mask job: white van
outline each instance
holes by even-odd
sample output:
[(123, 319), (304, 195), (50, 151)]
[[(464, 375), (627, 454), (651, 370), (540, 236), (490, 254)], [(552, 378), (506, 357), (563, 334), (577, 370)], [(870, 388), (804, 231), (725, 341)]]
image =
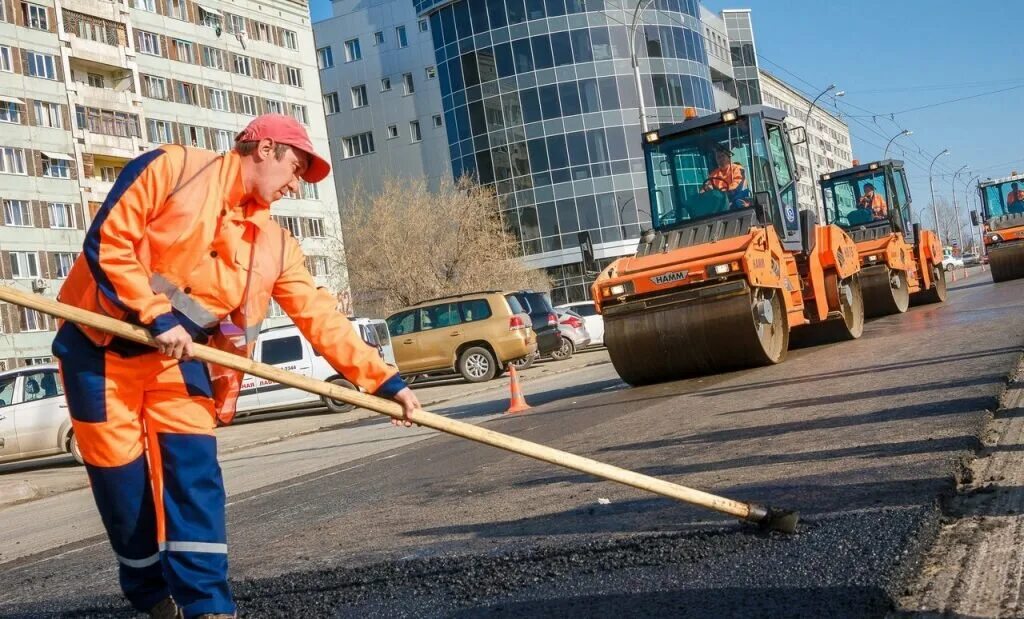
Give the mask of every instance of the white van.
[[(265, 329), (259, 336), (253, 360), (304, 376), (327, 381), (346, 388), (355, 389), (354, 385), (337, 372), (312, 346), (294, 325)], [(347, 412), (355, 408), (351, 404), (326, 398), (264, 379), (246, 374), (243, 379), (237, 409), (239, 416), (284, 409), (304, 407), (316, 407), (320, 403), (333, 413)], [(378, 319), (355, 318), (350, 319), (368, 345), (374, 346), (389, 365), (395, 365), (393, 352), (385, 321)], [(387, 338), (382, 342), (380, 335), (381, 329)]]

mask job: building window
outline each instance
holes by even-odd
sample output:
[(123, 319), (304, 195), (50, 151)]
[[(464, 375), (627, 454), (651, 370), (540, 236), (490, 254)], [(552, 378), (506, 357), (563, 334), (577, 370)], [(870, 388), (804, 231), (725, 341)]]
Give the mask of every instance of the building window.
[(319, 69), (326, 69), (334, 66), (332, 50), (330, 46), (325, 47), (316, 50), (318, 64)]
[(308, 116), (307, 107), (303, 105), (295, 104), (291, 104), (290, 108), (291, 114), (295, 119), (304, 124), (308, 124)]
[(60, 105), (41, 101), (35, 101), (34, 104), (36, 121), (39, 127), (63, 128), (63, 119)]
[(74, 253), (66, 252), (58, 252), (54, 254), (54, 260), (56, 268), (55, 278), (60, 279), (66, 279), (76, 259), (76, 255)]
[(252, 73), (251, 59), (249, 57), (235, 54), (234, 57), (234, 73), (251, 77)]
[(6, 101), (0, 100), (0, 122), (20, 124), (22, 120), (22, 106), (24, 105), (14, 101)]
[(0, 147), (0, 173), (26, 175), (26, 163), (24, 150), (20, 148), (6, 147)]
[(104, 88), (104, 79), (102, 75), (93, 73), (87, 73), (87, 82), (89, 86), (97, 88)]
[(282, 38), (284, 45), (287, 49), (296, 50), (298, 49), (297, 40), (297, 36), (295, 32), (288, 30), (281, 30)]
[(300, 188), (302, 199), (315, 200), (319, 199), (319, 191), (317, 185), (304, 181), (300, 181)]
[(257, 115), (256, 100), (254, 96), (242, 94), (239, 97), (241, 104), (241, 113), (249, 116), (253, 116)]
[[(7, 72), (13, 72), (12, 52), (10, 46), (0, 46), (0, 71)], [(2, 6), (1, 2), (0, 6)]]
[(395, 28), (396, 32), (396, 37), (398, 44), (398, 48), (403, 48), (408, 47), (408, 39), (405, 26), (399, 26)]
[(217, 28), (221, 26), (222, 15), (220, 13), (200, 6), (199, 11), (200, 23), (204, 26), (213, 28)]
[(231, 32), (237, 34), (246, 34), (245, 20), (241, 15), (232, 15), (230, 17), (230, 22)]
[(161, 100), (168, 100), (168, 94), (166, 80), (163, 78), (146, 75), (143, 75), (143, 79), (144, 93), (148, 93), (148, 97)]
[(268, 24), (261, 22), (255, 22), (255, 32), (251, 34), (255, 40), (266, 42), (271, 42), (270, 26)]
[(70, 179), (70, 168), (71, 160), (67, 158), (63, 158), (49, 155), (44, 152), (42, 159), (43, 176), (53, 178)]
[(328, 273), (328, 264), (326, 256), (309, 256), (307, 259), (307, 267), (312, 276), (326, 276)]
[(208, 97), (211, 109), (219, 111), (230, 111), (228, 93), (222, 89), (208, 88)]
[(343, 157), (347, 159), (372, 153), (375, 151), (372, 131), (344, 138), (342, 142), (343, 146)]
[(378, 31), (374, 33), (374, 45), (377, 46), (384, 44), (385, 40), (383, 31)]
[(263, 80), (278, 83), (280, 82), (279, 69), (277, 64), (266, 60), (258, 60), (258, 77)]
[(323, 95), (324, 106), (326, 114), (332, 114), (337, 113), (340, 109), (338, 96), (336, 92), (331, 92)]
[(425, 67), (425, 73), (426, 79), (430, 80), (436, 78), (436, 67), (432, 66)]
[(325, 237), (323, 223), (323, 219), (319, 218), (308, 218), (307, 221), (309, 236), (313, 238), (321, 238)]
[(414, 82), (412, 73), (403, 73), (404, 94), (407, 95), (413, 94), (415, 90)]
[(399, 130), (397, 124), (391, 124), (387, 126), (387, 139), (393, 139), (399, 137)]
[(22, 7), (24, 20), (24, 24), (30, 28), (44, 31), (49, 29), (47, 13), (46, 7), (26, 2), (22, 2)]
[(13, 278), (18, 279), (33, 279), (39, 277), (38, 260), (36, 252), (10, 252), (9, 257), (11, 270)]
[(183, 82), (177, 82), (177, 102), (189, 105), (198, 105), (198, 90), (196, 85)]
[(41, 313), (36, 310), (24, 307), (20, 307), (20, 328), (21, 332), (36, 332), (46, 330), (46, 322)]
[(175, 47), (175, 52), (178, 60), (190, 64), (195, 64), (194, 48), (192, 43), (184, 40), (174, 39), (173, 43)]
[(224, 52), (219, 49), (206, 46), (202, 46), (202, 58), (203, 66), (216, 69), (223, 70), (224, 68)]
[(55, 59), (53, 55), (44, 54), (33, 52), (27, 52), (27, 74), (34, 77), (38, 77), (52, 80), (56, 80)]
[(169, 144), (173, 142), (173, 133), (170, 122), (152, 119), (147, 119), (147, 126), (149, 141), (157, 143)]
[(150, 32), (138, 31), (138, 49), (139, 53), (158, 56), (162, 56), (162, 53), (159, 36)]
[(443, 122), (442, 117), (441, 115), (434, 115), (433, 117), (433, 121), (435, 128), (440, 128), (443, 126)]
[(187, 125), (182, 127), (185, 138), (186, 144), (197, 148), (206, 148), (205, 131), (200, 127)]
[(353, 109), (364, 107), (368, 105), (367, 91), (365, 85), (359, 85), (351, 88), (351, 96)]
[(103, 182), (108, 182), (113, 183), (124, 168), (112, 166), (104, 166), (100, 168), (100, 177)]
[(300, 222), (298, 217), (290, 216), (284, 216), (276, 215), (272, 217), (281, 227), (290, 232), (293, 237), (298, 238), (302, 238), (301, 227)]
[(57, 229), (74, 229), (76, 226), (73, 205), (68, 203), (49, 203), (49, 213), (50, 227)]
[(187, 20), (187, 14), (184, 0), (166, 0), (167, 4), (167, 13), (170, 17), (181, 20)]
[(30, 204), (27, 200), (3, 200), (3, 217), (5, 226), (22, 227), (32, 227), (33, 225)]
[(427, 32), (429, 28), (428, 26), (428, 22), (426, 19), (422, 19), (420, 20), (419, 21), (419, 31), (422, 32)]
[(264, 113), (284, 114), (284, 103), (278, 100), (268, 99), (264, 99)]
[(213, 135), (214, 141), (214, 149), (219, 152), (226, 152), (232, 148), (232, 138), (231, 133), (225, 130), (215, 130)]
[(301, 70), (297, 68), (291, 67), (287, 67), (286, 71), (287, 83), (288, 85), (301, 88), (302, 84)]
[(76, 106), (75, 114), (78, 127), (93, 133), (123, 137), (141, 137), (137, 115), (122, 112), (92, 108), (86, 108), (82, 106)]
[(386, 92), (392, 90), (391, 80), (389, 77), (381, 78), (381, 92)]
[(358, 37), (354, 39), (351, 39), (344, 42), (345, 54), (346, 62), (353, 62), (361, 59), (361, 51)]
[(156, 0), (133, 0), (132, 5), (137, 9), (155, 13), (156, 11)]
[(411, 142), (415, 143), (422, 141), (422, 137), (420, 125), (419, 121), (410, 121), (409, 125), (410, 127), (410, 132)]

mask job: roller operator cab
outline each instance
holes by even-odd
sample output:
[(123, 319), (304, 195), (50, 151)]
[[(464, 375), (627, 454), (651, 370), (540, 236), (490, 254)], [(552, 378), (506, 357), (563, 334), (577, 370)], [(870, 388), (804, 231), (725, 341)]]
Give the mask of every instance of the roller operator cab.
[(826, 220), (842, 228), (856, 243), (861, 262), (861, 281), (867, 318), (905, 312), (911, 303), (931, 303), (945, 301), (946, 285), (941, 244), (936, 234), (917, 225), (911, 226), (911, 198), (903, 162), (898, 160), (883, 160), (821, 175), (820, 179)]
[(988, 256), (993, 281), (997, 282), (1015, 279), (1024, 277), (1024, 174), (1014, 173), (1008, 177), (980, 182), (978, 188), (982, 199), (983, 211), (980, 221), (976, 213), (972, 213), (975, 225), (982, 225), (985, 249)]
[(813, 213), (798, 211), (790, 131), (800, 144), (803, 128), (786, 130), (784, 112), (764, 106), (747, 106), (658, 129), (643, 136), (653, 228), (643, 233), (636, 255), (615, 261), (600, 274), (591, 290), (605, 321), (605, 343), (617, 372), (626, 382), (636, 385), (782, 361), (793, 336), (813, 343), (860, 337), (863, 326), (863, 303), (858, 276), (860, 265), (855, 244), (838, 226), (818, 226)]

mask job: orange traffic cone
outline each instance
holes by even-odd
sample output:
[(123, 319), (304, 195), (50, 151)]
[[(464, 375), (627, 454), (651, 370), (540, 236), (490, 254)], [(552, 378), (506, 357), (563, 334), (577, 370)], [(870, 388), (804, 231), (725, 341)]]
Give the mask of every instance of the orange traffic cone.
[(520, 387), (518, 377), (514, 366), (509, 364), (508, 371), (509, 369), (511, 400), (510, 407), (505, 414), (517, 413), (525, 411), (531, 408), (527, 403), (524, 398)]

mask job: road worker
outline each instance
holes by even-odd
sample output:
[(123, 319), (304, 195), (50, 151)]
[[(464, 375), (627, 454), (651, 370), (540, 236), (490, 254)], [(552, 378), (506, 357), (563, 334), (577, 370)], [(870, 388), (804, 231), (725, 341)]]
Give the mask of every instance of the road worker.
[(699, 191), (703, 193), (714, 190), (720, 191), (726, 194), (731, 208), (741, 208), (749, 205), (749, 192), (746, 187), (745, 171), (742, 165), (733, 162), (731, 149), (718, 143), (714, 148), (716, 163), (718, 167), (711, 172)]
[(888, 208), (885, 200), (880, 194), (876, 193), (874, 185), (869, 182), (864, 185), (864, 193), (858, 202), (858, 208), (870, 210), (874, 220), (881, 220), (887, 217)]
[(1007, 211), (1011, 213), (1019, 213), (1024, 212), (1024, 190), (1020, 190), (1019, 183), (1015, 182), (1011, 184), (1011, 190), (1008, 194), (1006, 202), (1007, 206)]
[(87, 233), (83, 249), (58, 296), (62, 302), (146, 327), (160, 348), (139, 345), (84, 326), (63, 322), (54, 341), (72, 421), (98, 509), (117, 560), (122, 591), (134, 607), (155, 617), (233, 617), (236, 610), (228, 584), (224, 486), (216, 454), (215, 426), (232, 421), (242, 373), (192, 360), (194, 341), (245, 356), (250, 355), (271, 300), (275, 300), (319, 352), (350, 381), (371, 393), (396, 400), (403, 408), (406, 426), (419, 404), (416, 396), (336, 308), (338, 302), (328, 291), (316, 289), (298, 242), (270, 217), (270, 205), (289, 192), (298, 192), (300, 179), (314, 184), (329, 175), (330, 165), (315, 152), (304, 128), (292, 117), (268, 114), (256, 118), (237, 136), (233, 151), (223, 154), (171, 144), (143, 154), (124, 167)]

